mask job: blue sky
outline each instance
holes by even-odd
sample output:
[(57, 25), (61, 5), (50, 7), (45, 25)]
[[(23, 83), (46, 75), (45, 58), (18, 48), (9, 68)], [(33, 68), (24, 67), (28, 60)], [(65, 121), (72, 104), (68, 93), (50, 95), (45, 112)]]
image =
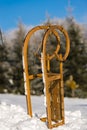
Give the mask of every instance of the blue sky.
[[(56, 18), (54, 17), (61, 18), (66, 18), (64, 17), (68, 16), (67, 8), (69, 4), (68, 3), (69, 0), (0, 0), (0, 28), (5, 31), (13, 28), (17, 27), (17, 24), (20, 19), (24, 24), (29, 25), (38, 25), (44, 22), (46, 19), (47, 13), (50, 17), (51, 18)], [(87, 23), (87, 0), (71, 0), (70, 3), (70, 5), (73, 9), (72, 14), (77, 21), (81, 23)]]

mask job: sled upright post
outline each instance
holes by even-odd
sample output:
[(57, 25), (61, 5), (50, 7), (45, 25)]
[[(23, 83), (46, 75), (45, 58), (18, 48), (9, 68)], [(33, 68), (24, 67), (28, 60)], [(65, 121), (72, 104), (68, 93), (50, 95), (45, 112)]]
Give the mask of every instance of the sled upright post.
[[(66, 59), (68, 56), (70, 49), (70, 42), (69, 37), (66, 30), (61, 26), (55, 25), (48, 25), (46, 26), (37, 26), (30, 30), (27, 35), (24, 42), (23, 53), (23, 59), (24, 77), (25, 91), (27, 102), (27, 109), (28, 113), (32, 118), (32, 108), (30, 92), (30, 86), (31, 80), (35, 79), (36, 78), (43, 78), (45, 94), (46, 98), (46, 108), (47, 116), (39, 119), (42, 121), (47, 122), (48, 129), (49, 128), (51, 128), (59, 126), (64, 124), (65, 123), (64, 112), (64, 96), (63, 79), (63, 63)], [(28, 56), (28, 44), (33, 33), (39, 30), (44, 30), (44, 33), (42, 41), (42, 51), (40, 56), (37, 57), (40, 59), (42, 68), (42, 73), (37, 73), (36, 75), (32, 74), (33, 75), (29, 74), (28, 65), (29, 65)], [(46, 47), (47, 49), (47, 42), (48, 38), (51, 33), (55, 36), (57, 40), (57, 44), (56, 49), (51, 55), (47, 52)], [(66, 49), (65, 54), (63, 54), (60, 52), (60, 48), (61, 48), (59, 32), (58, 31), (62, 32), (65, 37), (66, 41)], [(59, 67), (59, 73), (51, 72), (51, 62), (53, 59), (57, 59), (55, 60), (58, 61)]]

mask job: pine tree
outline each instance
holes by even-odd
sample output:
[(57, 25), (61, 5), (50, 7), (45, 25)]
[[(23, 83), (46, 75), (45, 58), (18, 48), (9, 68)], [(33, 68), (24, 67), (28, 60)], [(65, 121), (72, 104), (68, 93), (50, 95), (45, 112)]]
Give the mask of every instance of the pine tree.
[(13, 84), (13, 92), (16, 93), (24, 94), (24, 90), (23, 77), (23, 73), (22, 58), (22, 51), (23, 45), (25, 34), (25, 29), (23, 24), (21, 23), (19, 23), (18, 26), (18, 28), (16, 32), (15, 33), (16, 37), (15, 35), (15, 39), (13, 39), (13, 48), (12, 52), (14, 55), (13, 59), (12, 60), (13, 62), (11, 63), (12, 67), (11, 65), (12, 68), (12, 72), (13, 70), (12, 74)]
[[(70, 39), (70, 44), (71, 48), (70, 49), (70, 53), (68, 59), (65, 63), (65, 68), (67, 71), (65, 74), (65, 76), (66, 78), (70, 76), (71, 75), (73, 75), (74, 79), (79, 85), (79, 90), (77, 94), (78, 96), (82, 96), (83, 95), (84, 97), (87, 96), (87, 93), (86, 95), (85, 91), (87, 91), (87, 52), (85, 48), (85, 43), (84, 39), (81, 34), (81, 30), (79, 25), (75, 23), (73, 18), (69, 18), (67, 19), (68, 27), (68, 32)], [(79, 93), (80, 91), (81, 93)], [(83, 91), (84, 93), (82, 93)]]
[(9, 66), (8, 62), (7, 58), (8, 60), (7, 56), (8, 54), (6, 44), (4, 41), (3, 43), (2, 34), (0, 30), (0, 92), (8, 91), (7, 90), (10, 84), (8, 78), (8, 72), (9, 70), (7, 66)]

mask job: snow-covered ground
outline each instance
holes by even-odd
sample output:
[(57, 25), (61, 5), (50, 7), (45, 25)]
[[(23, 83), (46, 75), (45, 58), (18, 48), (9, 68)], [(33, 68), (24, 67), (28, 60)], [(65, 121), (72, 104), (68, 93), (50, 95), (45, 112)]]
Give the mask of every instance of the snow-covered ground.
[[(31, 118), (27, 115), (26, 104), (26, 97), (24, 96), (12, 95), (4, 94), (0, 94), (0, 130), (48, 130), (46, 123), (42, 122), (39, 120), (39, 116), (41, 116), (45, 114), (44, 97), (42, 96), (32, 96), (33, 114), (33, 118)], [(65, 125), (57, 127), (58, 128), (53, 128), (53, 130), (87, 130), (87, 99), (83, 99), (73, 98), (75, 99), (69, 98), (65, 98)]]

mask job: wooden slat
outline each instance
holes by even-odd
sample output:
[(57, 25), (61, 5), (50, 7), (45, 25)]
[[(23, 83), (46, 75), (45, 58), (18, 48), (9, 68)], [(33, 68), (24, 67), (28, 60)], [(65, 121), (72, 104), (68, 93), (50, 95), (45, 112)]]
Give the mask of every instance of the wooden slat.
[(42, 73), (34, 75), (30, 75), (28, 76), (29, 80), (31, 80), (35, 78), (41, 78), (42, 77)]
[(48, 80), (51, 81), (61, 79), (61, 75), (59, 74), (55, 75), (53, 75), (48, 77)]

